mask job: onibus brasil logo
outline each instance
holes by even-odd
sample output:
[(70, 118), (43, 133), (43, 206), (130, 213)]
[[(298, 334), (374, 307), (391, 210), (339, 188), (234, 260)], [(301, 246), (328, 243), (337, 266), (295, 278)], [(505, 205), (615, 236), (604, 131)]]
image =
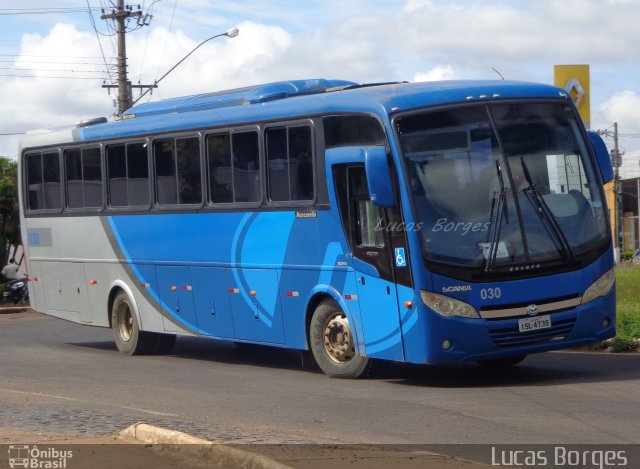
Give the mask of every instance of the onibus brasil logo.
[(63, 469), (67, 468), (67, 460), (73, 457), (73, 452), (69, 450), (59, 450), (49, 447), (45, 449), (40, 449), (36, 446), (24, 445), (10, 445), (8, 449), (9, 461), (10, 468), (57, 469)]

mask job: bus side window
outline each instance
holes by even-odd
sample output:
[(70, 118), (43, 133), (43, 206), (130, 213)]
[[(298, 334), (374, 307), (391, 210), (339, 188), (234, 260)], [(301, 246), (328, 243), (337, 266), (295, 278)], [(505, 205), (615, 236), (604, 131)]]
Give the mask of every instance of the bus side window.
[(128, 205), (126, 177), (126, 155), (125, 144), (108, 146), (106, 150), (107, 168), (107, 172), (108, 204), (113, 207), (120, 207)]
[(209, 183), (209, 200), (212, 203), (257, 202), (261, 200), (258, 132), (250, 131), (226, 132), (207, 136), (207, 144)]
[(360, 247), (371, 247), (380, 248), (384, 247), (384, 230), (380, 228), (383, 226), (383, 213), (381, 208), (374, 205), (370, 199), (364, 168), (358, 167), (349, 168), (349, 185), (350, 199), (352, 204), (353, 216), (355, 223), (355, 237), (356, 245)]
[(128, 144), (126, 148), (127, 158), (127, 187), (128, 205), (132, 206), (139, 205), (148, 205), (150, 201), (149, 192), (149, 176), (148, 159), (146, 143), (138, 143)]
[(107, 146), (106, 153), (107, 180), (108, 184), (107, 189), (109, 205), (113, 207), (140, 206), (149, 204), (149, 192), (148, 159), (145, 143), (134, 143), (132, 144), (121, 144)]
[(159, 140), (154, 142), (153, 146), (156, 189), (156, 202), (161, 205), (177, 204), (176, 166), (174, 152), (174, 139)]
[(268, 166), (268, 193), (270, 201), (313, 201), (314, 191), (312, 140), (311, 128), (306, 125), (301, 126), (277, 127), (268, 128), (266, 132), (266, 146)]
[(27, 205), (30, 210), (61, 209), (61, 193), (59, 157), (57, 152), (51, 153), (38, 153), (26, 155), (26, 163), (27, 199)]
[(200, 160), (199, 139), (191, 137), (176, 139), (177, 176), (178, 204), (200, 204), (202, 200), (201, 171), (200, 166)]
[(364, 166), (360, 165), (335, 165), (334, 170), (334, 176), (337, 200), (339, 204), (340, 215), (347, 239), (354, 257), (372, 265), (376, 268), (382, 277), (388, 280), (393, 279), (393, 275), (389, 252), (386, 226), (388, 222), (383, 208), (373, 205), (370, 199)]
[(249, 132), (242, 132), (232, 133), (232, 147), (233, 167), (234, 189), (234, 202), (257, 202), (261, 200), (259, 152), (258, 136), (257, 132), (251, 131)]
[(202, 200), (199, 141), (198, 137), (186, 137), (188, 138), (165, 139), (155, 141), (153, 146), (154, 154), (156, 190), (156, 200), (159, 205), (192, 204), (199, 204)]
[(69, 149), (64, 151), (65, 171), (65, 185), (67, 200), (67, 206), (70, 208), (99, 208), (103, 206), (102, 193), (102, 173), (100, 148)]

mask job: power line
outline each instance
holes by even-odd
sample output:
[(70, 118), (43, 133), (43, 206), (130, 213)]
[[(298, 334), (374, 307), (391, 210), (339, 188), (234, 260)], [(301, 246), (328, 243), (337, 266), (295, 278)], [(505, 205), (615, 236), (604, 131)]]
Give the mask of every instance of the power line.
[[(61, 14), (65, 14), (86, 13), (87, 9), (84, 8), (71, 7), (67, 8), (43, 8), (21, 9), (0, 9), (0, 16), (19, 15), (38, 15)], [(94, 10), (96, 8), (90, 8)]]
[(158, 85), (132, 85), (127, 76), (126, 37), (127, 30), (126, 25), (130, 18), (137, 18), (139, 28), (147, 24), (146, 19), (140, 22), (140, 19), (143, 15), (140, 9), (134, 11), (133, 8), (124, 4), (124, 0), (117, 0), (117, 5), (113, 8), (109, 14), (102, 13), (101, 19), (106, 20), (113, 20), (116, 25), (117, 41), (118, 49), (117, 84), (103, 84), (102, 87), (108, 89), (117, 88), (118, 92), (118, 114), (121, 115), (132, 106), (132, 88), (152, 88)]
[(70, 73), (106, 73), (102, 70), (85, 70), (63, 69), (41, 69), (29, 68), (7, 67), (0, 67), (0, 70), (4, 70), (22, 72), (56, 72), (63, 73), (61, 72)]
[(7, 57), (20, 57), (43, 58), (50, 58), (73, 59), (101, 59), (104, 57), (96, 56), (66, 56), (44, 55), (38, 55), (16, 54), (12, 54), (0, 53), (0, 56)]
[[(138, 78), (138, 83), (140, 83), (142, 79), (142, 75), (145, 68), (150, 34), (151, 30), (152, 29), (148, 28), (145, 38), (145, 43), (142, 58), (142, 62), (140, 66), (140, 72)], [(153, 6), (161, 0), (155, 0), (150, 4), (146, 10), (147, 11), (146, 16), (153, 19), (153, 15), (151, 13)], [(142, 9), (144, 12), (146, 5), (146, 0), (142, 4)]]
[(22, 75), (4, 74), (0, 74), (0, 77), (26, 78), (33, 78), (56, 79), (64, 79), (87, 80), (103, 80), (103, 78), (97, 77), (91, 77), (57, 76), (33, 75)]
[(36, 65), (44, 64), (67, 65), (90, 65), (95, 66), (97, 65), (102, 67), (103, 63), (87, 62), (72, 62), (50, 61), (39, 61), (17, 60), (0, 60), (0, 63), (8, 63), (17, 64), (21, 63), (28, 64), (38, 64)]
[(163, 62), (169, 37), (172, 31), (175, 14), (178, 0), (175, 0), (174, 3), (168, 30), (168, 34), (166, 35), (161, 56), (158, 63), (158, 67), (156, 72), (156, 76), (159, 75), (161, 65)]
[[(109, 65), (100, 40), (100, 35), (94, 20), (93, 15), (89, 9), (88, 13), (90, 18), (90, 21), (96, 34), (96, 36), (102, 56), (103, 62), (108, 74), (110, 83), (114, 82), (113, 78), (109, 69)], [(85, 0), (87, 1), (87, 7), (90, 9), (89, 0)]]

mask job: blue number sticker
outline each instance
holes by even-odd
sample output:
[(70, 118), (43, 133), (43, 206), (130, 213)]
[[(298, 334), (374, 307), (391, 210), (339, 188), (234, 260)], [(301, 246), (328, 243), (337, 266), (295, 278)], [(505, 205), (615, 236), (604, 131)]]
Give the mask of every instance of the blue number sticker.
[(31, 232), (29, 233), (28, 234), (28, 239), (29, 245), (34, 246), (39, 246), (40, 244), (40, 234), (37, 232)]
[(403, 248), (395, 248), (394, 250), (394, 254), (396, 267), (406, 267), (407, 263), (406, 262), (405, 249)]

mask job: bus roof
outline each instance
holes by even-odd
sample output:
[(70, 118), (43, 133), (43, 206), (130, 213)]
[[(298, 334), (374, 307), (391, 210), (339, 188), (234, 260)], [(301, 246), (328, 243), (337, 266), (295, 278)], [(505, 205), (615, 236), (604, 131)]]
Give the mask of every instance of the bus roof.
[(94, 119), (70, 128), (48, 132), (38, 131), (29, 133), (21, 140), (21, 148), (50, 144), (58, 138), (60, 143), (147, 135), (159, 132), (231, 125), (238, 125), (331, 113), (360, 112), (381, 115), (424, 107), (466, 102), (522, 98), (568, 98), (568, 93), (564, 90), (551, 85), (499, 80), (453, 81), (411, 83), (404, 82), (375, 84), (360, 84), (344, 80), (313, 79), (286, 81), (210, 93), (163, 100), (134, 106), (119, 120)]

